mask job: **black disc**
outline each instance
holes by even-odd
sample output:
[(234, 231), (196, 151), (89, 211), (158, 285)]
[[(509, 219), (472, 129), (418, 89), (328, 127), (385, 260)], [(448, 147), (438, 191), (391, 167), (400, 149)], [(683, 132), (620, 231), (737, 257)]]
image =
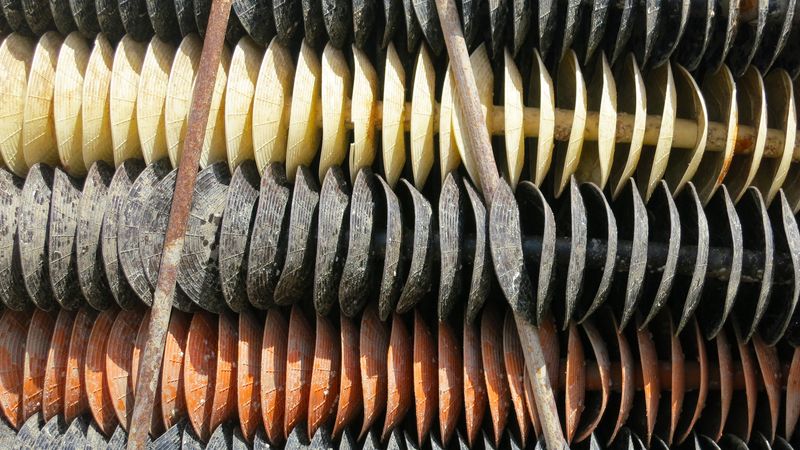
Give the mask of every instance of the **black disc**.
[(512, 0), (488, 0), (489, 12), (489, 25), (491, 52), (494, 58), (499, 58), (502, 54), (503, 47), (505, 43), (506, 31), (506, 27), (509, 21), (509, 2)]
[(696, 6), (690, 7), (689, 14), (685, 31), (675, 51), (676, 60), (690, 72), (695, 71), (699, 66), (711, 40), (712, 34), (717, 18), (715, 14), (715, 0), (702, 0), (694, 3)]
[(30, 448), (34, 448), (33, 446), (40, 432), (43, 419), (41, 412), (37, 412), (27, 419), (17, 433), (17, 441), (21, 444)]
[(460, 176), (454, 173), (449, 173), (445, 179), (439, 196), (438, 215), (440, 259), (440, 271), (438, 297), (438, 319), (442, 321), (446, 320), (454, 309), (463, 290), (462, 283), (462, 250), (464, 230), (466, 193), (463, 188)]
[(233, 426), (230, 421), (218, 426), (212, 434), (206, 446), (206, 450), (227, 450), (232, 448), (232, 437)]
[(108, 38), (111, 42), (115, 42), (119, 41), (125, 32), (119, 10), (117, 0), (94, 0), (100, 29)]
[(404, 245), (412, 250), (411, 260), (408, 267), (407, 274), (401, 294), (397, 304), (397, 313), (403, 314), (409, 311), (430, 293), (433, 283), (432, 271), (433, 231), (434, 225), (432, 207), (425, 197), (404, 177), (401, 181), (400, 198), (404, 217), (403, 222), (408, 229), (412, 226), (410, 233), (404, 233)]
[(18, 216), (20, 208), (20, 199), (24, 181), (4, 169), (0, 169), (0, 299), (5, 306), (13, 310), (20, 311), (26, 309), (29, 304), (24, 282), (22, 280), (22, 272), (19, 243), (17, 236)]
[(422, 32), (432, 51), (437, 56), (441, 54), (444, 48), (444, 40), (438, 14), (436, 7), (435, 0), (413, 0), (414, 10)]
[(325, 31), (322, 14), (322, 6), (320, 0), (302, 0), (302, 12), (304, 31), (306, 41), (316, 47), (325, 39)]
[(87, 444), (87, 434), (89, 422), (85, 416), (79, 416), (74, 419), (65, 432), (62, 442), (62, 447), (64, 450), (83, 449)]
[(72, 15), (78, 30), (88, 39), (94, 39), (95, 36), (100, 30), (96, 8), (94, 0), (69, 0), (69, 4)]
[(379, 284), (378, 305), (379, 315), (382, 320), (386, 321), (394, 311), (402, 288), (402, 282), (405, 278), (404, 263), (402, 256), (403, 220), (399, 200), (388, 184), (378, 175), (376, 178), (381, 186), (384, 197), (385, 212), (378, 212), (378, 219), (385, 222), (385, 226), (377, 226), (385, 229), (385, 238), (382, 276)]
[(77, 257), (75, 250), (75, 240), (82, 186), (80, 181), (73, 178), (60, 169), (55, 169), (48, 226), (48, 260), (50, 281), (56, 301), (65, 309), (73, 310), (79, 307), (82, 303), (80, 296), (80, 288), (75, 270)]
[(26, 36), (32, 36), (33, 33), (28, 25), (23, 11), (22, 0), (0, 0), (0, 6), (2, 6), (3, 15), (11, 30)]
[(393, 0), (383, 0), (384, 20), (384, 32), (381, 46), (385, 48), (393, 39), (401, 25), (401, 21), (400, 16), (402, 15), (405, 26), (406, 48), (410, 54), (415, 51), (421, 37), (421, 30), (415, 13), (413, 7), (412, 0), (395, 1)]
[(470, 230), (465, 227), (465, 233), (473, 232), (475, 236), (475, 249), (472, 255), (472, 273), (470, 281), (466, 316), (468, 321), (473, 322), (480, 311), (488, 296), (493, 270), (489, 246), (489, 219), (481, 196), (468, 180), (464, 180), (464, 185), (468, 197), (474, 228)]
[(612, 299), (623, 300), (612, 306), (620, 321), (620, 327), (624, 328), (627, 323), (633, 316), (638, 307), (644, 284), (647, 261), (647, 254), (649, 235), (648, 213), (634, 181), (630, 178), (621, 194), (612, 205), (617, 223), (620, 241), (627, 241), (630, 246), (629, 271), (617, 273), (612, 283)]
[(350, 198), (348, 184), (340, 167), (334, 165), (326, 173), (320, 193), (318, 229), (313, 293), (315, 308), (320, 315), (327, 315), (337, 301), (339, 284), (344, 263), (347, 244), (348, 209)]
[(343, 48), (349, 36), (352, 27), (351, 4), (350, 0), (322, 0), (322, 9), (323, 19), (328, 36), (332, 45), (337, 48)]
[(275, 35), (275, 26), (274, 22), (271, 2), (262, 0), (235, 0), (232, 5), (233, 9), (244, 29), (255, 42), (266, 47)]
[(50, 9), (53, 19), (53, 21), (57, 29), (65, 38), (68, 34), (77, 29), (70, 6), (70, 0), (49, 0)]
[(40, 36), (46, 32), (54, 29), (53, 17), (48, 2), (40, 0), (21, 0), (21, 3), (24, 17), (30, 29), (35, 35)]
[(653, 52), (650, 67), (657, 67), (667, 62), (675, 50), (682, 38), (685, 31), (688, 20), (691, 0), (677, 0), (666, 3), (663, 9), (662, 24)]
[[(184, 37), (192, 33), (197, 32), (197, 25), (195, 20), (193, 0), (174, 0), (176, 18), (181, 35)], [(236, 1), (232, 7), (236, 8)]]
[(622, 2), (612, 2), (608, 16), (608, 21), (604, 41), (604, 46), (609, 56), (609, 62), (612, 66), (625, 55), (628, 49), (628, 44), (633, 33), (635, 18), (637, 15), (638, 2), (635, 0), (625, 0)]
[(153, 27), (150, 22), (147, 9), (146, 0), (118, 0), (118, 8), (120, 17), (125, 30), (135, 41), (141, 42), (145, 42), (150, 40), (154, 33)]
[(109, 294), (109, 289), (103, 269), (103, 263), (101, 251), (101, 232), (104, 215), (107, 209), (108, 189), (114, 174), (113, 168), (101, 161), (97, 161), (91, 167), (84, 183), (83, 191), (78, 209), (78, 218), (76, 234), (77, 273), (82, 293), (90, 305), (97, 310), (103, 310), (111, 306), (113, 302)]
[(715, 2), (715, 24), (713, 28), (711, 40), (708, 47), (704, 58), (710, 72), (716, 72), (727, 57), (737, 33), (739, 18), (739, 1), (730, 1), (726, 3), (722, 2)]
[(352, 5), (352, 12), (354, 36), (354, 42), (357, 48), (363, 49), (372, 32), (376, 15), (376, 0), (353, 0)]
[(50, 311), (57, 306), (50, 283), (47, 245), (49, 228), (48, 223), (54, 174), (53, 169), (45, 164), (36, 164), (30, 168), (21, 193), (18, 221), (18, 231), (17, 235), (20, 251), (22, 272), (28, 294), (35, 305), (41, 309)]
[(462, 15), (462, 19), (464, 35), (468, 48), (471, 48), (479, 31), (479, 18), (481, 3), (486, 0), (461, 0), (461, 6), (460, 10)]
[(361, 169), (358, 174), (354, 183), (350, 209), (348, 250), (339, 287), (339, 299), (341, 311), (350, 318), (356, 316), (373, 295), (375, 258), (372, 249), (375, 231), (376, 204), (382, 196), (377, 191), (373, 173), (368, 169)]
[(301, 31), (303, 18), (301, 5), (301, 1), (295, 0), (272, 0), (273, 10), (273, 15), (275, 23), (277, 35), (284, 43), (291, 43)]
[(53, 448), (60, 448), (61, 440), (67, 429), (67, 425), (64, 420), (63, 416), (61, 414), (57, 414), (45, 423), (45, 424), (41, 429), (32, 448), (40, 449)]
[(590, 255), (587, 248), (587, 260), (597, 260), (602, 261), (602, 267), (591, 269), (587, 266), (583, 288), (582, 299), (577, 305), (576, 313), (578, 321), (581, 322), (593, 314), (605, 301), (609, 293), (615, 269), (617, 250), (617, 225), (611, 207), (601, 189), (593, 183), (583, 183), (580, 188), (586, 210), (587, 228), (587, 240), (605, 243), (604, 254)]
[(751, 63), (759, 68), (762, 73), (767, 73), (774, 63), (788, 42), (793, 24), (796, 11), (796, 0), (770, 0), (768, 3), (768, 12), (762, 40)]
[(175, 40), (181, 35), (177, 17), (175, 5), (173, 0), (146, 0), (146, 6), (150, 22), (156, 36), (163, 41), (168, 42)]
[(653, 55), (656, 46), (657, 40), (665, 25), (664, 20), (666, 13), (668, 0), (645, 0), (644, 4), (640, 4), (635, 17), (635, 24), (633, 30), (633, 39), (631, 42), (632, 48), (635, 54), (640, 67), (649, 67), (650, 60)]
[(775, 63), (779, 67), (784, 68), (790, 75), (792, 79), (796, 79), (800, 73), (800, 1), (794, 1), (795, 9), (792, 18), (791, 28), (784, 47)]

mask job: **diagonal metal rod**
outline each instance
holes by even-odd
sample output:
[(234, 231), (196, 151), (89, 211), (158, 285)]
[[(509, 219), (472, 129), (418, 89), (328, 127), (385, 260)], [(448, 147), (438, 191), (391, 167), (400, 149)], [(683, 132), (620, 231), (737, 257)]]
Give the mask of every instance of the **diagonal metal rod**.
[[(455, 92), (459, 101), (461, 112), (465, 119), (466, 138), (465, 143), (466, 151), (474, 158), (478, 166), (480, 182), (487, 205), (491, 203), (495, 191), (500, 180), (495, 163), (488, 129), (485, 125), (483, 114), (480, 106), (476, 82), (472, 71), (468, 52), (460, 24), (458, 12), (453, 0), (436, 0), (436, 5), (449, 57), (455, 85)], [(567, 447), (559, 419), (554, 394), (549, 379), (537, 328), (515, 311), (514, 316), (521, 343), (524, 349), (525, 364), (532, 381), (537, 410), (543, 429), (547, 448), (551, 450), (561, 450)]]
[(148, 328), (148, 335), (140, 366), (133, 412), (129, 426), (128, 449), (140, 449), (144, 448), (153, 413), (154, 399), (159, 379), (166, 333), (170, 317), (176, 282), (178, 264), (182, 253), (192, 199), (197, 176), (200, 154), (205, 135), (211, 101), (231, 7), (231, 0), (213, 0), (192, 97), (187, 132), (183, 147), (162, 253), (160, 266)]

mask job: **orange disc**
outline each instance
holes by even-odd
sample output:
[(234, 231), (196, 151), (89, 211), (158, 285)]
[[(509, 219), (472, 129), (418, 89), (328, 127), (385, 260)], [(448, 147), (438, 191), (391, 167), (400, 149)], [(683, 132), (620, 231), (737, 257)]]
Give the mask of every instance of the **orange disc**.
[(243, 436), (248, 442), (252, 442), (260, 420), (259, 394), (260, 390), (259, 378), (260, 372), (260, 362), (263, 333), (259, 321), (248, 309), (239, 314), (237, 373), (237, 405), (239, 419)]
[(169, 429), (179, 421), (186, 413), (186, 406), (184, 397), (183, 376), (183, 368), (187, 337), (191, 316), (186, 313), (173, 309), (171, 315), (166, 337), (160, 384), (160, 390), (162, 417), (164, 428)]
[(506, 375), (503, 351), (503, 330), (500, 325), (503, 319), (496, 307), (488, 306), (484, 308), (481, 323), (481, 352), (489, 406), (495, 446), (499, 447), (501, 437), (506, 426), (510, 407), (510, 394)]
[(387, 394), (387, 352), (389, 341), (389, 334), (384, 323), (379, 318), (376, 303), (370, 303), (363, 312), (360, 333), (360, 341), (359, 345), (360, 355), (361, 380), (363, 399), (364, 423), (359, 438), (361, 440), (375, 421), (381, 414), (386, 406)]
[(325, 317), (318, 315), (316, 325), (316, 338), (308, 411), (308, 424), (309, 436), (314, 436), (318, 428), (329, 421), (336, 410), (336, 399), (339, 393), (340, 361), (340, 340), (336, 329)]
[(297, 425), (307, 418), (307, 412), (310, 389), (310, 383), (314, 353), (314, 335), (311, 327), (299, 306), (293, 306), (291, 310), (287, 346), (286, 383), (286, 394), (284, 432), (287, 437)]
[(439, 406), (438, 404), (440, 434), (443, 445), (447, 446), (456, 428), (463, 403), (463, 376), (464, 368), (461, 348), (454, 332), (447, 322), (438, 322), (438, 390)]
[(123, 429), (128, 430), (128, 419), (132, 413), (133, 399), (133, 394), (131, 374), (132, 355), (143, 314), (142, 310), (133, 310), (129, 311), (123, 310), (117, 315), (108, 337), (106, 349), (106, 380), (114, 411)]
[(23, 385), (22, 381), (25, 350), (26, 331), (31, 318), (30, 314), (5, 309), (0, 317), (0, 408), (6, 420), (13, 428), (18, 429), (22, 424), (22, 395)]
[(505, 316), (503, 332), (503, 349), (505, 366), (508, 385), (513, 408), (515, 412), (516, 420), (520, 434), (520, 443), (523, 449), (526, 446), (530, 430), (530, 423), (526, 412), (525, 373), (524, 353), (520, 341), (513, 315), (509, 310)]
[(111, 436), (117, 425), (118, 421), (114, 411), (106, 377), (105, 365), (108, 337), (118, 312), (113, 307), (100, 313), (94, 322), (86, 348), (86, 354), (83, 368), (89, 407), (95, 422), (106, 436)]
[(69, 348), (69, 344), (76, 312), (62, 309), (58, 315), (49, 348), (42, 395), (42, 407), (45, 423), (58, 414), (62, 414), (64, 410), (64, 391), (67, 359)]
[(54, 328), (55, 320), (54, 314), (35, 308), (28, 327), (26, 340), (23, 375), (22, 408), (22, 420), (24, 421), (42, 409), (42, 393), (49, 346)]
[(476, 324), (465, 323), (463, 330), (463, 344), (464, 396), (466, 427), (468, 444), (471, 448), (476, 445), (478, 436), (487, 405), (487, 395), (483, 371), (480, 336), (478, 328)]
[(188, 334), (186, 356), (184, 362), (184, 393), (190, 420), (197, 435), (203, 442), (207, 442), (210, 435), (210, 424), (216, 372), (216, 361), (217, 337), (218, 329), (216, 316), (204, 311), (196, 313), (192, 319)]
[(411, 405), (413, 393), (413, 343), (401, 316), (395, 313), (393, 316), (387, 356), (387, 399), (386, 414), (382, 437), (383, 442), (387, 440), (390, 432), (403, 420)]
[(334, 428), (334, 436), (338, 436), (355, 418), (361, 412), (362, 400), (362, 395), (359, 360), (359, 330), (354, 321), (343, 314), (340, 314), (341, 372), (338, 395), (338, 404)]
[[(131, 388), (131, 395), (135, 396), (138, 381), (139, 365), (141, 355), (148, 339), (148, 335), (150, 318), (150, 310), (146, 310), (139, 325), (134, 346), (131, 355), (131, 368), (130, 372)], [(155, 395), (151, 420), (150, 432), (152, 436), (158, 436), (164, 432), (161, 414), (161, 403), (160, 386), (157, 386), (156, 395)]]
[(91, 308), (81, 308), (75, 318), (72, 330), (68, 352), (64, 399), (65, 407), (65, 422), (70, 423), (77, 417), (85, 412), (88, 407), (87, 393), (83, 385), (83, 378), (82, 374), (84, 365), (88, 342), (96, 314)]
[(414, 397), (416, 405), (416, 423), (418, 442), (423, 443), (432, 425), (438, 405), (437, 400), (437, 356), (434, 338), (419, 311), (415, 308), (414, 317), (413, 362), (413, 371)]
[(261, 351), (260, 390), (263, 423), (268, 438), (273, 445), (277, 445), (283, 442), (286, 437), (283, 433), (285, 398), (286, 368), (286, 358), (288, 334), (288, 325), (285, 319), (277, 308), (271, 308), (267, 313), (264, 328)]
[(238, 324), (230, 314), (221, 313), (218, 319), (217, 359), (213, 405), (209, 429), (214, 430), (221, 424), (228, 420), (236, 412), (236, 385), (237, 377), (236, 368), (238, 341)]

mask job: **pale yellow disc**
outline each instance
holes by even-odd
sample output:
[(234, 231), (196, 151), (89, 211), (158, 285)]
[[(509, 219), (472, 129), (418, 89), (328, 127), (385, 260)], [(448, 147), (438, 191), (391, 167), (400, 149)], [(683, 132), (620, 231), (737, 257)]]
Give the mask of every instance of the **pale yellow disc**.
[(631, 132), (631, 142), (627, 144), (619, 143), (614, 155), (610, 178), (612, 198), (616, 198), (622, 191), (633, 174), (638, 164), (640, 158), (646, 126), (647, 112), (647, 106), (646, 89), (644, 81), (633, 54), (629, 54), (624, 60), (620, 78), (616, 83), (617, 88), (622, 92), (618, 97), (618, 110), (633, 117), (633, 126)]
[(460, 157), (458, 152), (452, 127), (454, 112), (454, 108), (452, 92), (453, 86), (453, 81), (448, 64), (442, 88), (441, 101), (439, 112), (439, 158), (442, 183), (450, 172), (457, 170), (460, 163)]
[(62, 166), (66, 172), (73, 176), (78, 177), (85, 175), (87, 171), (83, 158), (82, 147), (82, 96), (84, 77), (90, 53), (88, 45), (83, 36), (78, 32), (73, 32), (67, 36), (60, 50), (55, 74), (54, 103), (54, 109), (55, 129), (58, 152)]
[(643, 154), (638, 165), (637, 176), (638, 189), (643, 193), (644, 198), (647, 202), (661, 180), (667, 167), (673, 136), (676, 113), (676, 91), (672, 72), (670, 64), (665, 64), (649, 72), (645, 81), (647, 101), (647, 114), (651, 117), (661, 117), (656, 126), (647, 126), (645, 132), (645, 142), (656, 142), (655, 146), (643, 146)]
[(286, 158), (286, 147), (291, 95), (295, 66), (290, 52), (275, 37), (269, 45), (264, 55), (256, 84), (253, 106), (252, 125), (254, 154), (259, 173), (269, 164), (275, 162), (284, 162)]
[[(479, 98), (489, 134), (492, 134), (491, 122), (493, 102), (494, 76), (490, 61), (484, 44), (482, 44), (470, 55), (470, 60), (477, 86)], [(465, 146), (466, 140), (464, 134), (465, 128), (461, 125), (464, 121), (458, 96), (454, 96), (454, 114), (452, 119), (453, 131), (460, 157), (471, 179), (476, 186), (481, 190), (481, 184), (478, 172), (478, 166), (471, 153)]]
[(559, 65), (557, 79), (556, 106), (559, 108), (573, 111), (572, 121), (569, 127), (567, 142), (557, 142), (554, 153), (555, 160), (554, 187), (556, 197), (560, 195), (569, 183), (571, 177), (577, 169), (581, 157), (583, 145), (587, 111), (587, 93), (584, 78), (574, 50), (569, 50), (564, 57)]
[(135, 41), (129, 35), (125, 35), (118, 44), (115, 54), (112, 69), (112, 76), (110, 88), (110, 110), (112, 141), (114, 149), (114, 159), (116, 166), (129, 158), (142, 158), (141, 149), (136, 121), (136, 106), (138, 91), (138, 87), (143, 60), (146, 52), (146, 45)]
[(774, 158), (764, 158), (753, 182), (753, 183), (761, 192), (767, 205), (771, 203), (786, 180), (792, 161), (796, 131), (796, 113), (791, 79), (783, 69), (771, 71), (764, 79), (768, 112), (768, 134), (773, 130), (777, 131), (783, 145), (777, 148), (769, 148), (765, 149)]
[(532, 179), (537, 186), (541, 186), (551, 166), (555, 139), (555, 89), (551, 78), (538, 51), (534, 49), (534, 62), (531, 73), (530, 82), (530, 105), (539, 109), (538, 130), (538, 136), (535, 140), (537, 152), (529, 157), (531, 163)]
[(33, 58), (36, 44), (34, 40), (16, 33), (12, 33), (4, 39), (0, 45), (0, 76), (0, 95), (3, 99), (0, 103), (0, 153), (7, 167), (18, 176), (24, 177), (27, 173), (29, 167), (25, 160), (22, 149), (22, 127), (28, 76)]
[(47, 32), (40, 39), (36, 46), (27, 84), (22, 132), (23, 152), (28, 167), (41, 162), (54, 166), (58, 164), (59, 160), (56, 144), (53, 109), (54, 81), (58, 55), (63, 40), (57, 32)]
[(728, 174), (723, 181), (726, 186), (733, 201), (738, 202), (752, 183), (760, 166), (765, 149), (767, 133), (767, 108), (764, 83), (761, 75), (755, 66), (750, 66), (737, 82), (737, 102), (739, 106), (739, 126), (751, 126), (755, 132), (755, 138), (753, 142), (753, 153), (746, 155), (734, 155)]
[[(691, 149), (677, 149), (673, 148), (668, 167), (664, 177), (673, 192), (674, 197), (678, 195), (689, 180), (698, 179), (697, 176), (711, 176), (716, 178), (717, 174), (704, 174), (698, 173), (698, 168), (703, 159), (707, 141), (708, 131), (708, 111), (702, 94), (699, 87), (689, 72), (679, 64), (673, 63), (676, 86), (677, 100), (677, 111), (676, 116), (682, 119), (690, 118), (696, 123), (695, 144)], [(703, 184), (695, 182), (696, 188)]]
[(347, 102), (352, 84), (352, 76), (343, 53), (328, 43), (324, 50), (322, 60), (322, 126), (323, 130), (319, 169), (319, 179), (323, 181), (329, 167), (341, 165), (345, 158), (348, 144), (347, 139), (347, 130), (345, 126), (345, 119)]
[(225, 107), (226, 89), (229, 70), (231, 62), (231, 53), (226, 46), (223, 46), (213, 92), (203, 146), (201, 154), (200, 167), (204, 168), (216, 162), (225, 160), (226, 156), (225, 137), (226, 132), (225, 127)]
[(157, 37), (153, 37), (148, 45), (142, 66), (138, 89), (138, 95), (136, 105), (136, 118), (141, 148), (145, 163), (149, 164), (166, 157), (168, 153), (165, 132), (165, 104), (171, 66), (176, 51), (172, 44), (162, 41)]
[(287, 142), (287, 153), (286, 168), (288, 180), (293, 181), (298, 166), (309, 166), (317, 153), (321, 137), (321, 131), (318, 126), (320, 111), (321, 68), (319, 59), (312, 48), (304, 40), (301, 46), (293, 87), (293, 91)]
[(354, 141), (351, 147), (349, 161), (351, 181), (353, 181), (361, 168), (369, 167), (373, 164), (375, 156), (375, 120), (376, 110), (375, 103), (377, 96), (377, 77), (376, 72), (369, 59), (361, 50), (353, 46), (352, 48), (354, 60), (354, 75), (351, 106), (351, 119), (353, 123), (353, 133)]
[(113, 145), (111, 137), (110, 107), (110, 88), (114, 55), (114, 50), (105, 35), (101, 33), (96, 36), (87, 65), (84, 80), (82, 98), (82, 125), (83, 159), (86, 167), (90, 167), (96, 161), (101, 160), (109, 164), (114, 164), (113, 151)]
[(185, 136), (195, 77), (202, 49), (202, 41), (197, 34), (189, 34), (181, 42), (176, 52), (171, 66), (166, 95), (164, 112), (165, 122), (165, 139), (167, 144), (168, 154), (173, 167), (177, 167)]
[(602, 189), (604, 188), (609, 176), (614, 155), (617, 117), (617, 93), (612, 71), (602, 50), (596, 63), (594, 73), (588, 89), (588, 111), (598, 111), (596, 127), (598, 131), (597, 140), (584, 142), (584, 146), (575, 177), (580, 181), (592, 182)]
[(418, 190), (422, 190), (428, 178), (434, 162), (434, 123), (436, 103), (435, 98), (435, 71), (426, 46), (421, 44), (417, 57), (415, 69), (412, 96), (410, 134), (410, 145), (411, 163), (415, 186)]
[(386, 182), (393, 187), (399, 179), (406, 159), (405, 150), (404, 110), (405, 106), (405, 72), (393, 43), (390, 43), (387, 49), (386, 56), (382, 110), (382, 132), (383, 162)]
[(513, 191), (519, 181), (524, 163), (524, 111), (522, 77), (510, 53), (507, 48), (504, 52), (504, 80), (503, 84), (504, 102), (504, 128), (506, 160), (506, 178)]
[(253, 158), (252, 121), (253, 104), (256, 82), (262, 60), (262, 52), (252, 39), (246, 36), (239, 40), (234, 50), (230, 66), (225, 97), (225, 113), (224, 117), (227, 157), (231, 173), (240, 163)]

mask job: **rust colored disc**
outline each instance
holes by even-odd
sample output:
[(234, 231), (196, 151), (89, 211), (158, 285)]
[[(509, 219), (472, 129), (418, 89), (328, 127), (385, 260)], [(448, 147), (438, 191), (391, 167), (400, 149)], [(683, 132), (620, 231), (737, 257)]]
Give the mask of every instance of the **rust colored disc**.
[(568, 343), (566, 367), (565, 400), (565, 409), (566, 435), (567, 443), (571, 443), (575, 437), (584, 407), (585, 395), (585, 360), (583, 347), (577, 326), (575, 325), (574, 321), (570, 321), (568, 331)]
[(218, 321), (216, 315), (203, 311), (195, 314), (191, 321), (187, 339), (187, 349), (184, 361), (184, 392), (186, 404), (190, 421), (195, 432), (202, 442), (207, 442), (211, 433), (210, 424), (214, 392), (217, 360), (216, 352), (217, 346)]
[(287, 437), (295, 427), (307, 418), (308, 405), (314, 350), (314, 333), (300, 307), (296, 305), (292, 307), (289, 324), (286, 359), (286, 391), (284, 433)]
[(235, 414), (237, 397), (236, 392), (236, 384), (237, 378), (236, 367), (238, 340), (238, 325), (236, 321), (230, 314), (223, 313), (219, 315), (218, 324), (217, 358), (213, 405), (210, 424), (210, 429), (214, 430)]
[(83, 369), (87, 349), (87, 345), (96, 315), (95, 311), (89, 308), (84, 307), (79, 309), (74, 321), (69, 344), (65, 382), (64, 407), (65, 422), (69, 424), (76, 418), (86, 412), (88, 407), (87, 392), (84, 385)]
[(414, 388), (414, 396), (416, 416), (417, 442), (424, 442), (427, 435), (431, 428), (437, 409), (437, 356), (434, 338), (418, 309), (415, 309), (414, 316), (413, 378)]
[(42, 406), (42, 393), (48, 352), (55, 323), (55, 314), (38, 309), (35, 309), (28, 325), (25, 347), (22, 394), (22, 422), (41, 410)]
[[(138, 381), (139, 365), (141, 355), (148, 339), (148, 330), (150, 319), (150, 310), (146, 310), (144, 314), (138, 328), (134, 346), (131, 355), (131, 366), (130, 375), (132, 396), (135, 396)], [(153, 436), (159, 436), (166, 430), (162, 424), (160, 385), (156, 390), (151, 418), (150, 434)]]
[(609, 400), (611, 388), (611, 365), (607, 345), (599, 331), (590, 319), (583, 322), (582, 325), (584, 331), (589, 340), (600, 377), (601, 386), (599, 404), (596, 402), (589, 402), (588, 413), (583, 415), (584, 419), (581, 424), (575, 438), (576, 442), (580, 442), (590, 437), (599, 424), (603, 416)]
[(340, 314), (341, 371), (337, 412), (334, 427), (333, 436), (337, 437), (355, 418), (361, 412), (362, 402), (362, 393), (359, 358), (359, 329), (354, 321), (343, 314)]
[(99, 314), (93, 324), (86, 348), (86, 355), (83, 370), (89, 407), (95, 422), (103, 433), (107, 436), (111, 436), (117, 426), (118, 421), (114, 411), (106, 376), (105, 366), (108, 337), (118, 312), (115, 308), (111, 308)]
[(464, 398), (463, 377), (464, 369), (461, 346), (452, 328), (445, 320), (438, 323), (438, 393), (439, 403), (438, 407), (439, 417), (439, 429), (442, 443), (447, 446), (455, 431), (460, 416)]
[(800, 416), (800, 347), (796, 347), (794, 351), (787, 381), (786, 404), (785, 435), (787, 440), (792, 438)]
[(470, 447), (474, 447), (478, 441), (480, 429), (488, 402), (483, 370), (480, 335), (477, 325), (473, 323), (465, 323), (463, 329), (463, 367), (464, 375), (463, 379), (465, 415), (466, 423), (467, 439)]
[(180, 421), (186, 413), (186, 404), (184, 394), (184, 382), (183, 369), (187, 338), (191, 317), (188, 313), (173, 309), (167, 331), (161, 372), (160, 389), (162, 421), (165, 428), (169, 429)]
[(687, 392), (687, 398), (683, 408), (684, 411), (677, 425), (675, 443), (679, 445), (683, 443), (693, 432), (705, 406), (708, 394), (709, 382), (709, 363), (704, 340), (698, 321), (696, 319), (692, 319), (691, 325), (681, 333), (684, 343), (684, 349), (688, 353), (688, 357), (695, 356), (699, 366), (699, 376), (700, 382), (696, 392)]
[[(734, 433), (748, 443), (752, 434), (753, 427), (756, 417), (756, 411), (759, 395), (758, 390), (759, 378), (757, 362), (753, 355), (751, 344), (746, 341), (734, 324), (734, 332), (737, 343), (742, 370), (745, 382), (745, 394), (746, 416), (740, 411), (733, 410), (725, 431)], [(736, 408), (738, 402), (734, 401), (733, 408)], [(746, 417), (746, 422), (742, 423), (743, 422)]]
[(492, 306), (485, 306), (481, 321), (481, 353), (489, 407), (495, 447), (499, 446), (501, 437), (506, 425), (510, 408), (510, 394), (506, 376), (505, 365), (503, 353), (503, 330), (500, 325), (502, 320), (501, 316), (497, 308)]
[(42, 411), (45, 422), (64, 411), (64, 391), (66, 368), (70, 339), (76, 312), (61, 309), (56, 320), (48, 354), (42, 394)]
[(362, 316), (359, 347), (360, 355), (361, 380), (363, 399), (364, 422), (359, 437), (359, 441), (363, 438), (372, 425), (382, 413), (386, 405), (387, 395), (387, 352), (389, 341), (389, 334), (384, 323), (380, 321), (376, 304), (371, 302), (365, 309)]
[(525, 448), (530, 431), (530, 425), (526, 409), (526, 382), (524, 356), (513, 315), (510, 311), (506, 311), (503, 327), (503, 349), (505, 368), (511, 401), (520, 435), (521, 448)]
[(237, 410), (243, 436), (248, 442), (252, 442), (261, 419), (259, 401), (260, 383), (259, 385), (260, 363), (263, 333), (260, 323), (250, 310), (244, 310), (239, 314), (238, 333), (238, 353), (236, 370), (237, 374)]
[(387, 398), (386, 415), (381, 439), (386, 442), (390, 433), (403, 420), (411, 405), (413, 393), (413, 343), (401, 316), (394, 312), (392, 319), (391, 332), (387, 355)]
[(119, 422), (124, 429), (128, 430), (128, 419), (132, 413), (133, 401), (133, 392), (131, 376), (132, 355), (136, 340), (139, 327), (143, 317), (143, 312), (138, 309), (127, 311), (120, 311), (117, 315), (109, 333), (106, 348), (106, 379), (113, 408)]
[(340, 339), (334, 326), (323, 316), (318, 315), (316, 323), (316, 337), (308, 412), (308, 433), (311, 438), (316, 434), (318, 428), (329, 421), (336, 412), (336, 399), (339, 393), (340, 360), (341, 356), (340, 345)]
[(637, 320), (637, 326), (636, 335), (640, 358), (644, 389), (646, 420), (646, 434), (644, 438), (645, 447), (649, 447), (655, 425), (660, 394), (660, 383), (658, 371), (658, 355), (650, 331), (641, 327), (641, 322)]
[[(766, 391), (769, 408), (769, 418), (760, 417), (760, 422), (769, 423), (768, 429), (763, 431), (768, 441), (773, 442), (775, 438), (780, 411), (781, 402), (782, 376), (781, 364), (778, 358), (776, 346), (768, 346), (757, 333), (752, 339), (758, 363), (761, 370), (761, 378)], [(769, 430), (769, 434), (765, 433)]]
[(273, 445), (278, 445), (284, 441), (286, 437), (283, 433), (285, 398), (286, 368), (286, 357), (288, 333), (288, 325), (285, 319), (277, 308), (271, 308), (268, 312), (266, 317), (262, 342), (261, 353), (260, 392), (263, 422), (267, 436)]
[(0, 317), (0, 408), (6, 420), (15, 430), (23, 424), (22, 413), (23, 367), (25, 355), (25, 345), (26, 333), (31, 317), (28, 313), (11, 311), (6, 309)]

